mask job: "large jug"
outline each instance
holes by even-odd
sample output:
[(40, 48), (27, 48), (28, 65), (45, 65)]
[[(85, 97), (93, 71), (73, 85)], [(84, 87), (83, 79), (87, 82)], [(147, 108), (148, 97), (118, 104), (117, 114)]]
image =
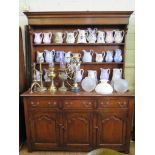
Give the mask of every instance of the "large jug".
[(90, 43), (95, 43), (97, 38), (96, 36), (97, 28), (92, 29), (90, 28), (87, 29), (88, 31), (87, 41)]
[(64, 33), (60, 32), (55, 32), (54, 35), (54, 43), (63, 43), (63, 40), (65, 37)]
[(86, 39), (88, 35), (88, 31), (84, 30), (82, 30), (78, 29), (78, 36), (77, 43), (87, 43)]
[(55, 52), (54, 48), (52, 51), (44, 50), (45, 61), (48, 63), (52, 63), (54, 60)]
[(114, 31), (106, 31), (106, 38), (105, 39), (106, 43), (113, 43), (114, 39)]
[(121, 49), (115, 49), (114, 61), (117, 62), (121, 62), (122, 60), (122, 53)]
[(104, 52), (100, 53), (95, 52), (96, 56), (95, 60), (97, 61), (95, 62), (103, 62), (105, 56), (105, 52), (103, 51)]
[(103, 31), (97, 31), (97, 35), (98, 33), (97, 38), (97, 43), (105, 43), (105, 32)]
[(75, 40), (78, 34), (77, 35), (77, 31), (69, 32), (66, 31), (65, 33), (66, 35), (66, 43), (75, 43)]
[(97, 84), (97, 71), (95, 70), (88, 70), (88, 77), (92, 78)]
[(122, 68), (115, 68), (114, 67), (113, 72), (112, 80), (115, 80), (122, 79)]
[(105, 80), (109, 80), (110, 70), (111, 69), (106, 69), (100, 68), (101, 72), (100, 76), (100, 80), (105, 79)]
[(108, 62), (112, 62), (113, 60), (113, 52), (109, 50), (105, 52), (107, 53), (106, 54), (105, 61)]
[(64, 61), (65, 52), (63, 51), (56, 51), (55, 54), (55, 62), (59, 62)]
[(113, 31), (115, 32), (114, 35), (114, 39), (115, 43), (122, 43), (125, 33), (124, 30), (120, 31), (118, 30)]
[(82, 61), (85, 62), (92, 62), (92, 58), (94, 51), (92, 50), (89, 51), (83, 50), (82, 49), (83, 55)]
[(52, 33), (51, 32), (47, 33), (49, 32), (44, 32), (43, 35), (43, 43), (46, 44), (50, 44), (51, 43)]
[(34, 43), (37, 44), (41, 44), (42, 42), (43, 37), (42, 32), (38, 33), (34, 33)]
[(81, 81), (83, 77), (84, 69), (79, 69), (81, 70), (76, 70), (75, 75), (75, 81), (77, 82), (81, 82)]
[(43, 54), (45, 53), (37, 51), (37, 63), (41, 63), (39, 62), (43, 63), (44, 62), (44, 58)]

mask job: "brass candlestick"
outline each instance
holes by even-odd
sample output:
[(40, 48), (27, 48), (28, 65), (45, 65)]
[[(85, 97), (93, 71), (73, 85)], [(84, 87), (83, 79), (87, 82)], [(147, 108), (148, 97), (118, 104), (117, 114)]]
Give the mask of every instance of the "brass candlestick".
[(51, 80), (51, 84), (48, 90), (51, 92), (55, 92), (57, 90), (54, 84), (54, 79), (56, 76), (55, 72), (53, 71), (55, 70), (53, 64), (49, 66), (48, 75), (48, 76)]

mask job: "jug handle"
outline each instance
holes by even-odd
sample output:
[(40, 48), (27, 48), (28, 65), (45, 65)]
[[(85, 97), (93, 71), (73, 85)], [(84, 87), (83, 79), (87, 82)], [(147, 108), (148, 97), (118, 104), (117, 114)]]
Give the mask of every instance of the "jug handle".
[(81, 58), (81, 53), (79, 53), (79, 58)]
[(96, 34), (98, 29), (96, 28), (95, 28), (94, 29)]
[(43, 39), (43, 33), (42, 32), (40, 33), (41, 39)]
[(108, 69), (108, 73), (110, 74), (110, 69)]
[(55, 50), (54, 49), (50, 52), (53, 52), (53, 56), (55, 56)]
[(50, 40), (52, 37), (52, 33), (50, 31), (49, 34)]
[(105, 51), (102, 51), (103, 59), (105, 56)]
[(94, 51), (93, 50), (90, 50), (92, 57), (94, 53)]
[(123, 31), (122, 29), (122, 37), (124, 37), (125, 33), (124, 29)]
[(84, 69), (80, 69), (81, 72), (82, 70), (81, 74), (83, 77)]
[(120, 68), (120, 71), (122, 75), (122, 68)]
[(73, 31), (75, 39), (76, 39), (76, 38), (78, 34), (77, 30), (76, 30), (74, 31)]
[(88, 37), (89, 33), (88, 34), (88, 30), (85, 30), (86, 37)]

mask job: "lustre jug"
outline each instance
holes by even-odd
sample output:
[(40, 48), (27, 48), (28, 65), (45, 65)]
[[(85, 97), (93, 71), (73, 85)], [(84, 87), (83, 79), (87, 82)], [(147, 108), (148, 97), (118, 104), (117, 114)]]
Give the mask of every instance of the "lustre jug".
[(114, 31), (106, 31), (106, 38), (105, 39), (106, 43), (113, 43), (114, 39)]
[(122, 60), (122, 53), (121, 49), (115, 49), (114, 61), (117, 62), (121, 62)]
[(101, 72), (100, 76), (100, 80), (105, 79), (105, 80), (109, 80), (110, 70), (111, 69), (106, 69), (100, 68)]
[(89, 51), (83, 50), (82, 49), (83, 55), (82, 61), (85, 62), (92, 62), (92, 58), (94, 51), (92, 50)]
[(46, 44), (50, 44), (51, 43), (52, 33), (50, 31), (49, 33), (47, 32), (45, 33), (43, 33), (43, 43)]
[(90, 28), (87, 29), (88, 31), (87, 41), (90, 43), (95, 43), (97, 38), (96, 37), (97, 28), (92, 29)]
[(60, 32), (56, 32), (55, 34), (54, 32), (54, 43), (63, 43), (63, 40), (65, 37), (64, 33)]
[(69, 63), (70, 63), (71, 57), (71, 51), (67, 52), (65, 54), (64, 62)]
[(95, 60), (97, 61), (95, 62), (103, 62), (105, 56), (105, 52), (104, 51), (101, 53), (96, 53), (95, 51), (96, 56)]
[(37, 44), (41, 44), (42, 42), (43, 37), (42, 32), (38, 33), (34, 33), (34, 43)]
[(122, 43), (125, 33), (122, 29), (122, 31), (117, 30), (113, 31), (115, 32), (114, 35), (114, 39), (115, 43)]
[(78, 36), (77, 43), (87, 43), (86, 39), (88, 35), (88, 31), (84, 30), (82, 30), (78, 29)]
[(37, 63), (43, 63), (44, 61), (44, 57), (43, 54), (45, 53), (37, 51)]
[(77, 31), (69, 32), (66, 31), (65, 33), (66, 35), (66, 43), (75, 43), (75, 40), (78, 34), (77, 35)]
[(65, 52), (63, 51), (56, 51), (55, 54), (55, 62), (59, 62), (64, 61)]
[(97, 38), (97, 43), (105, 43), (105, 32), (101, 31), (97, 31), (97, 35), (98, 33)]
[(45, 60), (47, 63), (52, 63), (54, 60), (55, 52), (54, 48), (52, 51), (44, 50), (44, 54)]
[(75, 75), (75, 82), (81, 82), (81, 81), (83, 77), (84, 70), (82, 69), (78, 70), (76, 70)]
[(92, 78), (97, 84), (97, 71), (95, 70), (88, 70), (88, 77)]
[(107, 51), (106, 54), (105, 61), (108, 62), (112, 62), (113, 60), (113, 52), (111, 51)]

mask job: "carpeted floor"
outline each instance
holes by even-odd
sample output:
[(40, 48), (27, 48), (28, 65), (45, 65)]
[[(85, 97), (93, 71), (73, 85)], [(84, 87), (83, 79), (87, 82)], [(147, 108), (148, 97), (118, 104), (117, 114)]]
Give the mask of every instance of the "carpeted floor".
[[(28, 153), (27, 148), (26, 146), (23, 146), (19, 154), (20, 155), (85, 155), (88, 153), (84, 152), (60, 152), (46, 151), (37, 151), (30, 153)], [(134, 142), (131, 142), (130, 149), (130, 154), (128, 155), (135, 155), (135, 146)], [(125, 153), (124, 155), (126, 155)]]

